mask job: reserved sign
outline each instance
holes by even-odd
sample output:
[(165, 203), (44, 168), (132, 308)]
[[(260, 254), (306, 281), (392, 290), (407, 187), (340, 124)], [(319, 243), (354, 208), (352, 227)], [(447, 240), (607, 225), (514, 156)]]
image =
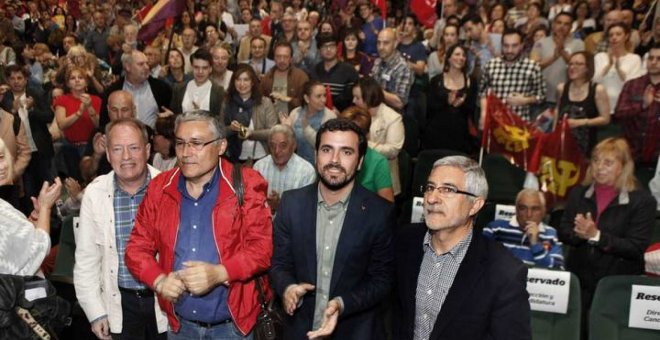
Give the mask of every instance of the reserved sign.
[(570, 272), (562, 271), (553, 271), (544, 269), (530, 268), (528, 271), (527, 288), (531, 310), (537, 311), (563, 314), (567, 313), (570, 288)]
[(629, 327), (634, 328), (640, 328), (660, 330), (660, 287), (656, 286), (634, 285), (632, 287), (629, 320)]

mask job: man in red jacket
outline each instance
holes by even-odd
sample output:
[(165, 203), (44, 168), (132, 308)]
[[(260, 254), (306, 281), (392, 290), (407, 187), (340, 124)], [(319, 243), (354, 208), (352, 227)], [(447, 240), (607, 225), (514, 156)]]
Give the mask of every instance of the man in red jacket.
[(242, 169), (243, 205), (239, 206), (232, 176), (233, 165), (220, 158), (227, 146), (223, 125), (204, 110), (180, 114), (175, 121), (175, 148), (179, 166), (154, 178), (138, 211), (126, 252), (126, 262), (131, 273), (158, 293), (160, 306), (167, 314), (171, 329), (168, 339), (189, 339), (203, 334), (208, 338), (245, 339), (249, 337), (260, 308), (254, 278), (269, 268), (272, 251), (272, 230), (270, 210), (266, 202), (267, 182), (252, 169)]

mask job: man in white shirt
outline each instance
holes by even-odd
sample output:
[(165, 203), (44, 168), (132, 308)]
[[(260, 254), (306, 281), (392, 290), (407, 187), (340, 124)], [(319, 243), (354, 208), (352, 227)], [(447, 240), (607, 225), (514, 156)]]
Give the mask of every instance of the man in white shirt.
[(225, 91), (221, 86), (211, 81), (210, 77), (212, 70), (213, 58), (210, 52), (205, 49), (198, 49), (191, 57), (191, 62), (193, 70), (193, 79), (185, 83), (174, 88), (172, 98), (171, 106), (173, 113), (179, 114), (184, 112), (200, 110), (208, 111), (217, 116), (221, 114)]

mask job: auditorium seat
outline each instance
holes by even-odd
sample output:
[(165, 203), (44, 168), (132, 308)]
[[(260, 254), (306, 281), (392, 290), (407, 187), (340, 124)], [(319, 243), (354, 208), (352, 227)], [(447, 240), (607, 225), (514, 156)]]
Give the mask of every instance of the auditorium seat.
[(566, 314), (562, 314), (536, 311), (532, 311), (532, 340), (580, 340), (580, 334), (581, 298), (581, 292), (579, 279), (575, 274), (571, 273), (571, 280), (568, 307)]

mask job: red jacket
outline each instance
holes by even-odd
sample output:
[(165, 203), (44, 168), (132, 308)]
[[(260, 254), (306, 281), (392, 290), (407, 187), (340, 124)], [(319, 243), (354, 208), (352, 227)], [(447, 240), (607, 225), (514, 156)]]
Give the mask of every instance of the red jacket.
[[(225, 267), (229, 276), (228, 308), (233, 320), (240, 331), (245, 335), (249, 333), (255, 324), (257, 315), (260, 310), (254, 276), (264, 272), (269, 268), (272, 252), (272, 223), (270, 210), (266, 202), (267, 182), (253, 169), (243, 169), (244, 202), (242, 214), (238, 214), (238, 202), (231, 183), (231, 173), (233, 166), (227, 160), (220, 160), (220, 193), (213, 211), (213, 235), (222, 263)], [(153, 288), (153, 283), (160, 274), (167, 274), (173, 270), (174, 262), (174, 251), (179, 227), (181, 196), (177, 188), (180, 172), (178, 167), (161, 174), (151, 181), (137, 214), (134, 227), (127, 246), (125, 258), (127, 266), (135, 278)], [(167, 313), (169, 323), (174, 331), (178, 332), (180, 324), (174, 312), (173, 304), (159, 297), (160, 307)]]

